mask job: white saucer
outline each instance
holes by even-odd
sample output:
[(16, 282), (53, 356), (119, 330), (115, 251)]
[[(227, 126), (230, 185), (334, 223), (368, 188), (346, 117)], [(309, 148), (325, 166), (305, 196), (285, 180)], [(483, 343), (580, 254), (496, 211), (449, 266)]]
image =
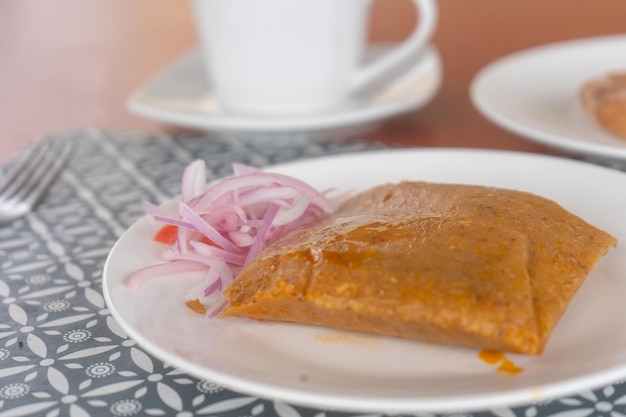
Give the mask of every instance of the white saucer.
[(475, 106), (490, 120), (504, 128), (534, 141), (593, 159), (626, 161), (626, 141), (610, 134), (595, 122), (583, 109), (579, 95), (580, 88), (586, 81), (614, 72), (626, 72), (626, 36), (620, 35), (576, 40), (547, 45), (512, 54), (490, 64), (480, 71), (471, 84), (471, 97)]
[[(133, 93), (128, 102), (129, 109), (134, 113), (158, 121), (207, 130), (254, 132), (318, 131), (344, 128), (374, 123), (388, 117), (418, 108), (429, 102), (439, 88), (442, 78), (441, 61), (435, 48), (429, 47), (416, 61), (409, 64), (405, 70), (390, 81), (359, 97), (354, 97), (351, 103), (328, 112), (303, 116), (275, 117), (250, 116), (227, 113), (221, 109), (219, 101), (212, 91), (204, 71), (202, 58), (197, 50), (191, 51)], [(378, 45), (369, 48), (366, 55), (366, 60), (389, 49), (390, 45)]]

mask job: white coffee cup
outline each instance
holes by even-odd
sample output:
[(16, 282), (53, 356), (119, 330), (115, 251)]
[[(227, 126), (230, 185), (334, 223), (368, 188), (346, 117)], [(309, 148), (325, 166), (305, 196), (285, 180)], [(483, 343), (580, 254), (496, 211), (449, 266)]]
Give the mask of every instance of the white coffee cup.
[(209, 77), (224, 111), (245, 114), (268, 115), (299, 115), (327, 111), (344, 103), (353, 95), (365, 89), (424, 49), (436, 25), (437, 15), (434, 0), (412, 0), (419, 13), (419, 22), (409, 37), (382, 57), (364, 66), (360, 63), (366, 46), (371, 0), (193, 0), (195, 18)]

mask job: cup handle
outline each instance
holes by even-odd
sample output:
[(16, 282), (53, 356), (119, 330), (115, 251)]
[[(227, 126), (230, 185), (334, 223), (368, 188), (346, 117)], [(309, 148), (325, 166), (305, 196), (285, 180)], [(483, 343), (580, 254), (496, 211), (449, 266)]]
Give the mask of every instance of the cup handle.
[(365, 89), (377, 81), (384, 75), (402, 64), (411, 56), (418, 53), (424, 47), (431, 36), (436, 26), (437, 20), (437, 9), (434, 0), (412, 0), (419, 13), (419, 21), (413, 31), (407, 39), (380, 58), (360, 69), (356, 72), (351, 81), (351, 91), (356, 92)]

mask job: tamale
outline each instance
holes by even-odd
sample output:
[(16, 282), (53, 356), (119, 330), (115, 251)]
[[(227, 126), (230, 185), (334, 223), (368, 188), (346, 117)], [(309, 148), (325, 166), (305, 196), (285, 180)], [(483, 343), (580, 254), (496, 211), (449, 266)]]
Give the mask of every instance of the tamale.
[(613, 236), (591, 225), (551, 200), (526, 192), (488, 187), (407, 181), (379, 186), (348, 198), (329, 219), (317, 225), (290, 233), (265, 249), (244, 269), (225, 292), (228, 304), (222, 315), (310, 324), (469, 347), (497, 349), (526, 354), (541, 354), (552, 331), (596, 262), (618, 243)]

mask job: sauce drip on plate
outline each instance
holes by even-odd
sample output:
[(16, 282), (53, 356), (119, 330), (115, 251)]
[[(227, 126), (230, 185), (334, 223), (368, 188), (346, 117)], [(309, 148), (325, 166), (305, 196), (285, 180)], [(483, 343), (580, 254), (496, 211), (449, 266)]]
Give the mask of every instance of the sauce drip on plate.
[(484, 349), (479, 352), (478, 356), (481, 360), (487, 364), (492, 365), (497, 365), (496, 370), (511, 376), (517, 375), (523, 371), (523, 368), (517, 366), (511, 359), (507, 358), (503, 351), (492, 349)]

